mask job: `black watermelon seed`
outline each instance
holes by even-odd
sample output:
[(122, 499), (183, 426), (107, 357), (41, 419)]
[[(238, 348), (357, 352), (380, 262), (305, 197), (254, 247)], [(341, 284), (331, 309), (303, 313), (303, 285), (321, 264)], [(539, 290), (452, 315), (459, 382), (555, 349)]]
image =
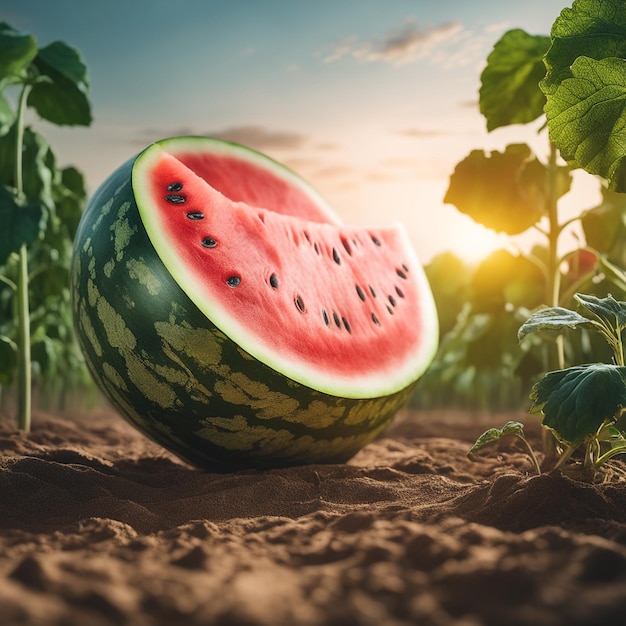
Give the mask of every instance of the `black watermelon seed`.
[(172, 183), (167, 186), (167, 191), (172, 192), (176, 192), (180, 191), (183, 187), (183, 183), (178, 181)]
[(325, 309), (322, 309), (322, 315), (326, 326), (329, 326), (330, 322), (328, 315)]
[(377, 246), (382, 246), (382, 244), (378, 238), (372, 235), (371, 238), (372, 242)]
[(406, 264), (402, 264), (402, 269), (403, 267), (404, 271), (408, 273), (409, 271), (409, 269), (407, 265)]
[(297, 308), (301, 313), (305, 313), (305, 306), (303, 301), (301, 297), (298, 294), (295, 299), (295, 304)]
[(404, 271), (400, 269), (397, 269), (396, 272), (399, 277), (405, 280), (407, 279), (407, 277)]
[(241, 278), (238, 275), (234, 275), (229, 277), (226, 281), (226, 282), (229, 286), (234, 288), (235, 287), (239, 286), (241, 282)]
[(368, 285), (369, 290), (372, 296), (373, 297), (375, 298), (376, 297), (376, 293), (374, 289), (371, 285)]
[(270, 285), (275, 289), (277, 289), (279, 285), (278, 276), (274, 273), (272, 273), (269, 279)]
[(395, 289), (397, 294), (400, 298), (404, 298), (405, 296), (404, 292), (398, 287), (396, 285)]
[(214, 239), (210, 237), (206, 237), (202, 239), (202, 246), (206, 247), (207, 248), (213, 248), (217, 246), (217, 241)]
[(389, 301), (392, 306), (395, 307), (396, 305), (396, 301), (392, 295), (389, 295), (388, 298)]
[(356, 285), (356, 290), (359, 297), (362, 301), (365, 301), (366, 299), (366, 295), (362, 288), (358, 285)]
[(314, 249), (317, 255), (318, 254), (319, 256), (320, 252), (319, 247), (317, 243), (314, 243)]
[(387, 305), (386, 308), (389, 314), (392, 315), (394, 314), (394, 312), (392, 308), (391, 307)]
[(344, 248), (348, 255), (352, 256), (352, 252), (349, 241), (347, 239), (343, 238), (342, 237), (341, 241)]
[(182, 204), (186, 202), (186, 196), (183, 194), (166, 194), (165, 199), (169, 202), (175, 204)]
[(342, 321), (344, 326), (348, 333), (351, 333), (351, 329), (350, 325), (348, 321), (345, 317), (342, 317)]
[(339, 316), (336, 312), (333, 312), (333, 319), (335, 323), (335, 325), (339, 328), (341, 328), (341, 320)]
[(378, 318), (375, 313), (372, 312), (371, 317), (372, 320), (375, 325), (380, 326), (380, 322)]
[(341, 259), (336, 249), (334, 247), (332, 253), (333, 259), (338, 265), (341, 264)]
[(204, 219), (204, 214), (198, 211), (195, 211), (187, 213), (187, 218), (193, 220), (200, 220)]

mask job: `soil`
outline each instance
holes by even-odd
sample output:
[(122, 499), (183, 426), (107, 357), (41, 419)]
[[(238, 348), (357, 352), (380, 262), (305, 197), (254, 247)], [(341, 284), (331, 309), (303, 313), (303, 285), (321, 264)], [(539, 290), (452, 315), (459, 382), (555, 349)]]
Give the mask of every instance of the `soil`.
[[(525, 414), (492, 415), (446, 412), (403, 412), (389, 430), (346, 464), (220, 474), (193, 469), (148, 440), (109, 409), (80, 416), (35, 415), (31, 434), (18, 433), (11, 418), (0, 418), (0, 623), (4, 626), (151, 626), (155, 625), (338, 626), (622, 625), (626, 611), (626, 482), (583, 483), (554, 471), (537, 476), (516, 440), (505, 441), (474, 463), (465, 454), (479, 433), (513, 418), (528, 423)], [(539, 438), (539, 425), (530, 423), (530, 438)]]

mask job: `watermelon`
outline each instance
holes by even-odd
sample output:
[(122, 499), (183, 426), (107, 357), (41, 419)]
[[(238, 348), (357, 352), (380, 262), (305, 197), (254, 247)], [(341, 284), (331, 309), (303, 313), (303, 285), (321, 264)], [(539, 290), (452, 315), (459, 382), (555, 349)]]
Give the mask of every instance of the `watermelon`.
[(122, 415), (145, 434), (190, 463), (208, 468), (271, 467), (306, 463), (343, 462), (380, 433), (406, 401), (437, 350), (437, 314), (428, 282), (402, 227), (360, 228), (344, 226), (320, 194), (293, 172), (268, 157), (246, 147), (206, 137), (177, 137), (156, 142), (116, 170), (91, 197), (75, 237), (71, 276), (71, 296), (76, 330), (88, 367), (102, 391)]

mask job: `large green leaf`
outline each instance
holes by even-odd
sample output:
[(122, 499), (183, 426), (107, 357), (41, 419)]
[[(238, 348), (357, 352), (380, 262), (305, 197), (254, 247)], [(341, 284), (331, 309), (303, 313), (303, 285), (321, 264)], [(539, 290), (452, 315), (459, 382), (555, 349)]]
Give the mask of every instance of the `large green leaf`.
[(34, 62), (44, 80), (39, 80), (33, 87), (28, 99), (28, 104), (34, 108), (42, 118), (59, 125), (81, 125), (88, 126), (92, 120), (90, 103), (86, 95), (89, 89), (89, 84), (86, 65), (78, 51), (62, 42), (54, 42), (40, 50)]
[(626, 368), (601, 363), (575, 366), (567, 369), (550, 372), (534, 386), (531, 395), (532, 405), (531, 412), (544, 414), (543, 423), (554, 430), (561, 440), (570, 443), (580, 442), (584, 437), (597, 431), (606, 419), (616, 418), (620, 409), (626, 405)]
[(545, 57), (546, 75), (540, 86), (548, 94), (559, 86), (563, 80), (572, 76), (571, 67), (577, 58), (583, 56), (595, 59), (601, 59), (611, 57), (626, 58), (626, 13), (623, 0), (575, 0), (570, 8), (565, 8), (554, 22), (551, 31), (552, 44)]
[(536, 172), (531, 166), (539, 162), (532, 156), (530, 148), (524, 144), (508, 145), (504, 153), (495, 151), (487, 155), (483, 150), (474, 150), (462, 161), (457, 165), (451, 178), (444, 202), (454, 204), (459, 211), (468, 215), (476, 221), (496, 231), (511, 234), (521, 233), (533, 225), (545, 214), (545, 198), (543, 190), (545, 175), (541, 176), (539, 167)]
[(17, 31), (3, 21), (0, 25), (0, 85), (5, 82), (10, 81), (21, 74), (23, 71), (37, 55), (37, 43), (34, 37)]
[(578, 57), (571, 67), (572, 78), (567, 78), (549, 94), (546, 109), (550, 137), (559, 149), (564, 159), (608, 180), (610, 188), (622, 192), (626, 191), (626, 63), (625, 59), (611, 58), (596, 60), (586, 57)]
[(4, 263), (12, 252), (16, 251), (24, 244), (29, 244), (37, 238), (40, 232), (40, 223), (42, 219), (43, 210), (40, 205), (30, 205), (22, 206), (16, 203), (11, 193), (4, 188), (0, 186), (0, 266)]
[(540, 86), (547, 96), (546, 113), (550, 136), (566, 160), (608, 180), (611, 188), (620, 191), (626, 191), (626, 66), (626, 15), (623, 0), (576, 0), (570, 9), (564, 9), (551, 28), (552, 44), (545, 58), (547, 73)]
[(545, 102), (545, 96), (538, 86), (545, 74), (543, 58), (550, 45), (550, 38), (546, 36), (533, 36), (520, 29), (507, 31), (495, 45), (487, 60), (487, 65), (481, 75), (481, 86), (479, 94), (480, 109), (487, 121), (487, 127), (489, 131), (502, 126), (520, 123), (529, 123), (542, 115)]

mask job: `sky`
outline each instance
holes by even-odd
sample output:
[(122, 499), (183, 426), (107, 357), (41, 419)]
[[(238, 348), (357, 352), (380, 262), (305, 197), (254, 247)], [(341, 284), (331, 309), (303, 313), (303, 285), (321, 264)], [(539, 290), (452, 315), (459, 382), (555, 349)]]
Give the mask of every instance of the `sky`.
[[(88, 65), (94, 122), (89, 128), (55, 128), (33, 117), (28, 121), (49, 138), (62, 164), (74, 164), (85, 173), (90, 193), (122, 163), (155, 140), (182, 134), (206, 134), (249, 145), (288, 165), (319, 190), (348, 224), (374, 226), (403, 221), (420, 259), (425, 263), (442, 251), (453, 251), (471, 261), (509, 242), (479, 226), (443, 200), (452, 170), (472, 149), (501, 150), (509, 143), (528, 142), (541, 158), (547, 152), (547, 139), (536, 124), (529, 128), (518, 125), (489, 133), (477, 106), (481, 72), (493, 44), (510, 28), (521, 28), (530, 33), (548, 35), (553, 21), (570, 0), (442, 0), (135, 0), (0, 0), (0, 20), (36, 37), (41, 47), (59, 38), (80, 51)], [(590, 186), (588, 177), (576, 177), (573, 191), (563, 201), (565, 214), (593, 205), (597, 198), (597, 185)], [(516, 245), (529, 246), (534, 239), (521, 236)]]

